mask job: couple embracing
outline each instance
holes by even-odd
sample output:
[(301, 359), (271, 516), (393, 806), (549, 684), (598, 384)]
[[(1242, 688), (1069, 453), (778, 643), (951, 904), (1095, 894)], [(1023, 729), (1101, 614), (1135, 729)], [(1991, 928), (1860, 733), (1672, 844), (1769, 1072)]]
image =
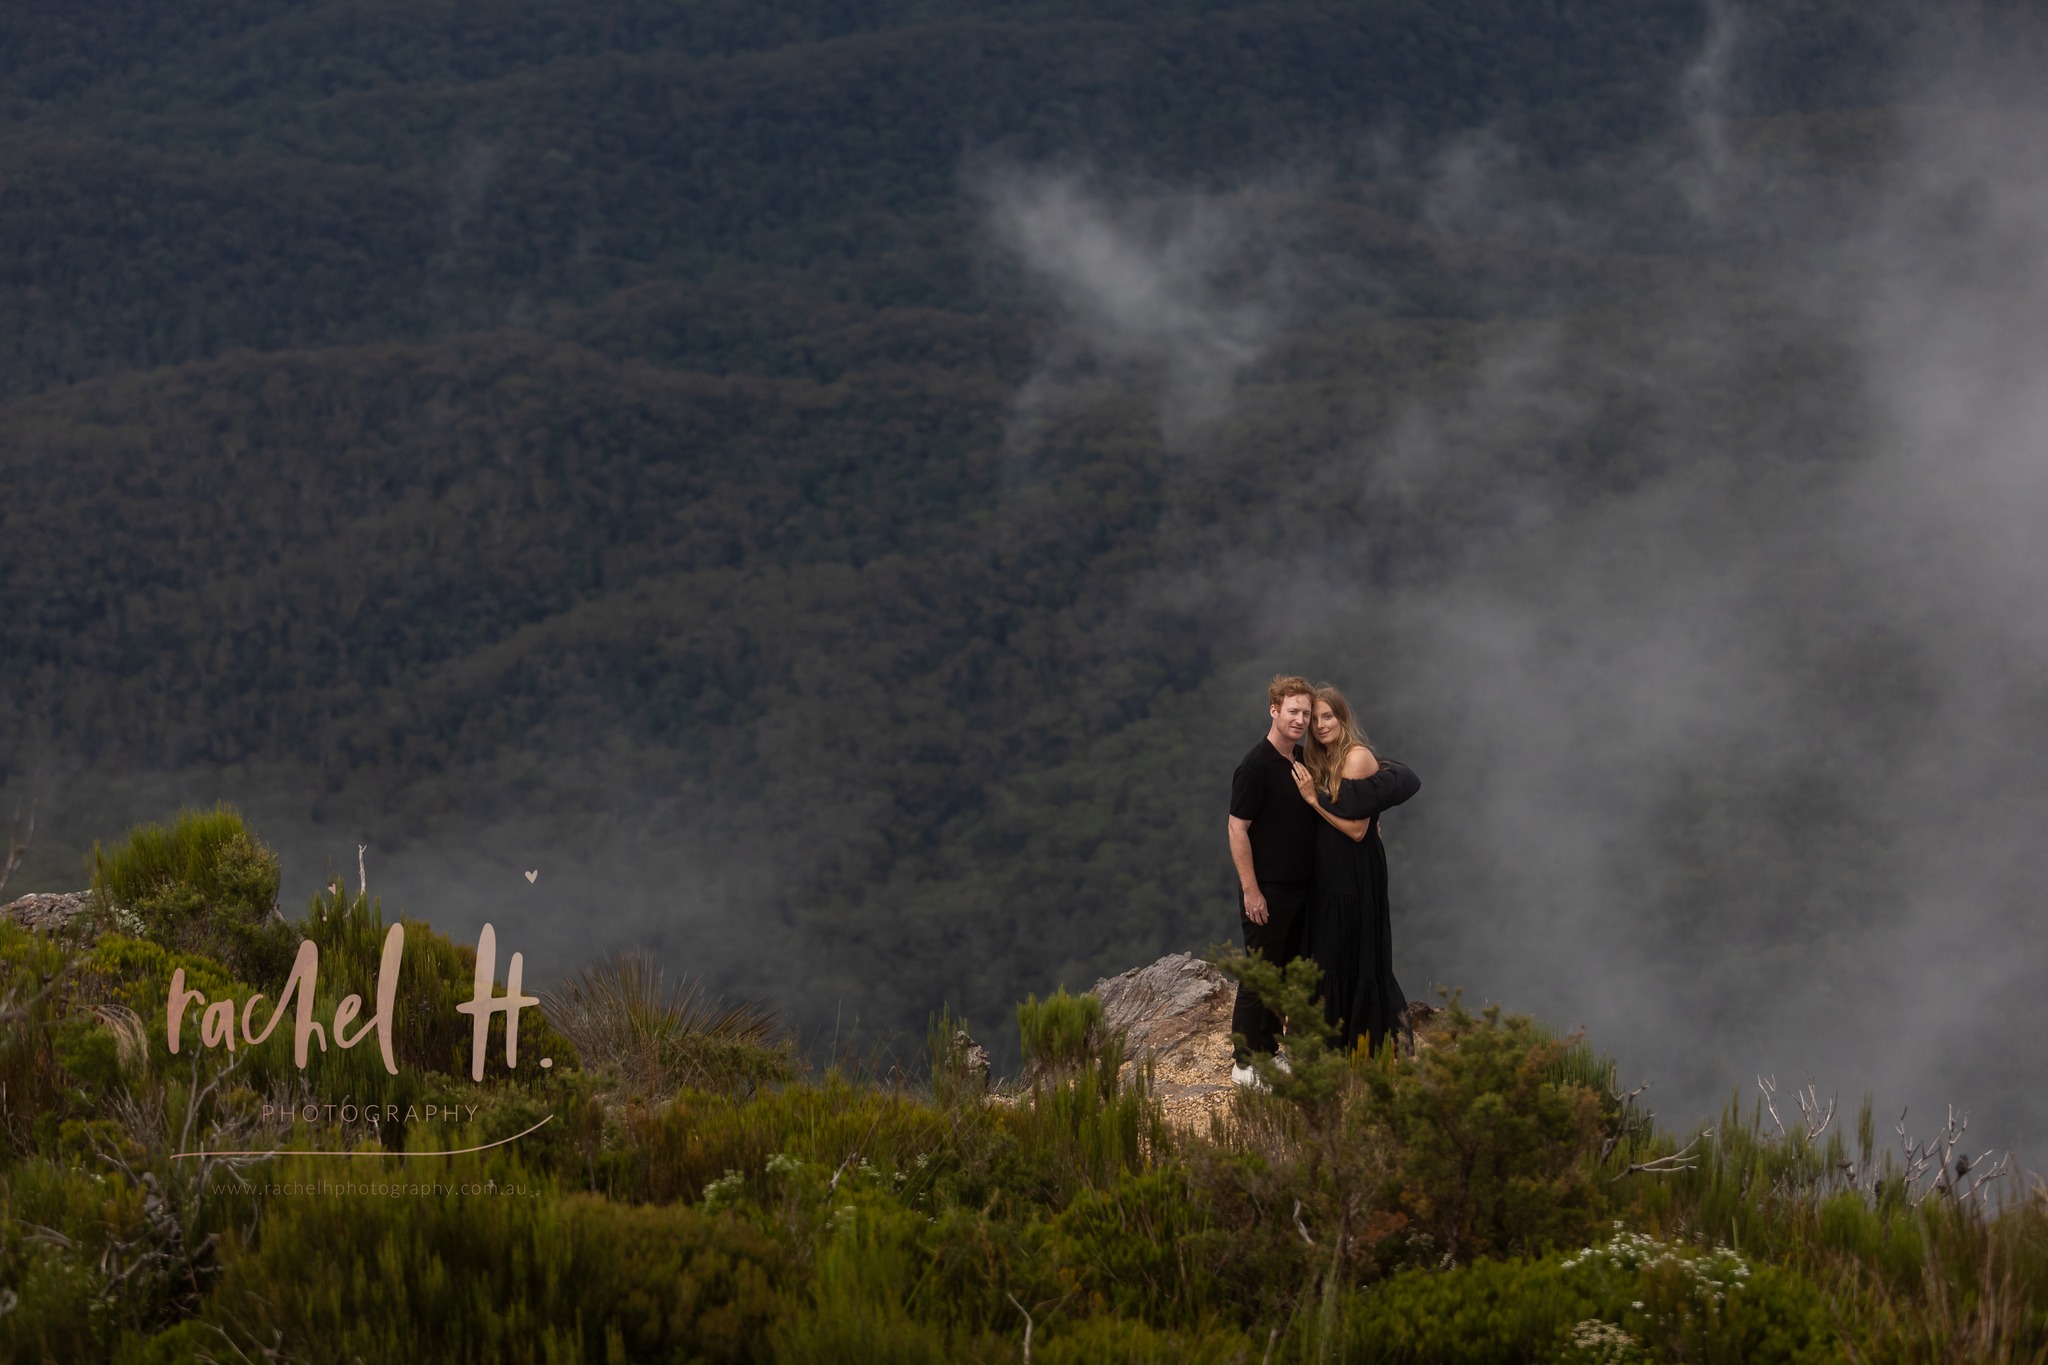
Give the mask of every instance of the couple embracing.
[[(1313, 687), (1302, 677), (1281, 676), (1269, 685), (1270, 730), (1242, 760), (1233, 777), (1228, 827), (1230, 847), (1240, 885), (1244, 948), (1279, 966), (1306, 955), (1320, 966), (1326, 1018), (1338, 1031), (1338, 1047), (1377, 1050), (1385, 1039), (1407, 1029), (1407, 1003), (1393, 974), (1386, 860), (1379, 827), (1381, 812), (1407, 801), (1421, 783), (1407, 767), (1374, 754), (1341, 693), (1332, 686)], [(1276, 1051), (1281, 1022), (1251, 991), (1239, 985), (1231, 1028), (1246, 1040), (1236, 1051), (1233, 1081), (1255, 1083), (1249, 1054)]]

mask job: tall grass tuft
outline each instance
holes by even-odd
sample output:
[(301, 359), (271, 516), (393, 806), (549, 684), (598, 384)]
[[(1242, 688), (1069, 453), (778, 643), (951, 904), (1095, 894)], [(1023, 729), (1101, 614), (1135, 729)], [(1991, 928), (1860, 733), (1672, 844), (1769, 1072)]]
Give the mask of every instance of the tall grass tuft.
[(1170, 1142), (1158, 1104), (1152, 1097), (1149, 1063), (1125, 1072), (1125, 1038), (1121, 1031), (1105, 1031), (1100, 999), (1092, 995), (1074, 996), (1061, 989), (1043, 1001), (1031, 996), (1016, 1009), (1026, 1062), (1024, 1083), (1028, 1088), (1007, 1114), (1008, 1131), (1025, 1166), (1050, 1179), (1042, 1188), (1062, 1201), (1083, 1188), (1104, 1188), (1125, 1173), (1146, 1170)]
[(1980, 1188), (1929, 1170), (1915, 1175), (1907, 1153), (1884, 1147), (1866, 1097), (1853, 1134), (1804, 1114), (1781, 1125), (1757, 1103), (1746, 1118), (1732, 1099), (1715, 1129), (1695, 1141), (1696, 1165), (1669, 1175), (1656, 1192), (1638, 1191), (1638, 1215), (1765, 1257), (1824, 1286), (1846, 1340), (1867, 1358), (1910, 1361), (2048, 1361), (2048, 1198), (2010, 1173)]
[(1071, 995), (1062, 987), (1042, 1001), (1033, 994), (1015, 1008), (1027, 1074), (1038, 1074), (1071, 1069), (1083, 1065), (1101, 1047), (1104, 1019), (1101, 1000), (1091, 994)]
[(1597, 1050), (1577, 1031), (1561, 1032), (1539, 1021), (1532, 1021), (1532, 1031), (1538, 1039), (1560, 1045), (1561, 1051), (1549, 1067), (1548, 1078), (1555, 1084), (1581, 1086), (1601, 1096), (1617, 1095), (1617, 1064), (1614, 1058)]
[(541, 992), (541, 1008), (550, 1022), (576, 1046), (585, 1068), (609, 1072), (628, 1093), (650, 1100), (665, 1098), (684, 1088), (746, 1093), (793, 1076), (793, 1050), (777, 1013), (758, 1001), (717, 999), (704, 993), (699, 981), (679, 990), (665, 980), (661, 969), (643, 952), (629, 951), (587, 968), (560, 987)]

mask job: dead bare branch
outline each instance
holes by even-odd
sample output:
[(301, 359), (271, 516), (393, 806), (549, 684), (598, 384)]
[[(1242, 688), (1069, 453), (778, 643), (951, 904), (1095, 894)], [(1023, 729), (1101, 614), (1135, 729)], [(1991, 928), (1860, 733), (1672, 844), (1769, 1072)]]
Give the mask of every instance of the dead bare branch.
[(2009, 1150), (1995, 1163), (1988, 1167), (1982, 1165), (1989, 1153), (1966, 1165), (1960, 1160), (1955, 1173), (1958, 1179), (1975, 1172), (1968, 1186), (1960, 1190), (1955, 1196), (1958, 1203), (1972, 1199), (1986, 1197), (1991, 1183), (2010, 1174), (2013, 1168), (2013, 1153)]
[(1024, 1317), (1025, 1325), (1021, 1356), (1023, 1365), (1029, 1365), (1031, 1358), (1031, 1345), (1034, 1325), (1032, 1316), (1014, 1296), (1006, 1291), (1006, 1296)]
[(1991, 1148), (1973, 1158), (1963, 1146), (1969, 1122), (1968, 1112), (1958, 1114), (1953, 1105), (1948, 1105), (1942, 1130), (1925, 1142), (1916, 1142), (1906, 1131), (1904, 1110), (1894, 1130), (1902, 1141), (1903, 1175), (1911, 1203), (1916, 1206), (1936, 1194), (1960, 1202), (1967, 1199), (1987, 1197), (1991, 1183), (2014, 1172), (2011, 1152), (1989, 1167), (1984, 1166), (1992, 1154)]
[(1776, 1137), (1786, 1136), (1787, 1130), (1775, 1106), (1776, 1083), (1774, 1075), (1767, 1078), (1759, 1074), (1756, 1079), (1766, 1108), (1776, 1127)]
[(1806, 1140), (1810, 1143), (1817, 1141), (1828, 1129), (1836, 1112), (1836, 1097), (1831, 1095), (1823, 1111), (1817, 1095), (1817, 1084), (1810, 1079), (1804, 1090), (1795, 1090), (1794, 1096), (1799, 1104), (1806, 1131)]
[(144, 1083), (117, 1097), (111, 1105), (115, 1131), (92, 1130), (88, 1139), (98, 1161), (144, 1192), (142, 1226), (128, 1236), (109, 1241), (98, 1263), (100, 1300), (110, 1302), (133, 1285), (149, 1284), (168, 1296), (172, 1311), (183, 1316), (193, 1312), (218, 1267), (219, 1233), (198, 1234), (216, 1181), (223, 1175), (235, 1175), (256, 1159), (203, 1154), (187, 1162), (177, 1157), (196, 1152), (195, 1139), (207, 1149), (239, 1149), (254, 1126), (254, 1116), (227, 1103), (227, 1087), (242, 1065), (239, 1057), (201, 1080), (198, 1054), (194, 1055), (188, 1084), (183, 1089), (182, 1113), (173, 1119), (167, 1088), (162, 1083)]
[(1622, 1174), (1626, 1175), (1638, 1173), (1661, 1174), (1696, 1169), (1698, 1162), (1698, 1144), (1707, 1134), (1703, 1132), (1694, 1136), (1678, 1151), (1640, 1163), (1631, 1163)]
[(1611, 1129), (1604, 1138), (1599, 1153), (1599, 1160), (1604, 1163), (1624, 1141), (1629, 1141), (1634, 1133), (1654, 1131), (1656, 1112), (1639, 1105), (1640, 1099), (1650, 1087), (1651, 1082), (1646, 1080), (1631, 1090), (1612, 1089), (1610, 1093), (1616, 1104), (1615, 1116)]

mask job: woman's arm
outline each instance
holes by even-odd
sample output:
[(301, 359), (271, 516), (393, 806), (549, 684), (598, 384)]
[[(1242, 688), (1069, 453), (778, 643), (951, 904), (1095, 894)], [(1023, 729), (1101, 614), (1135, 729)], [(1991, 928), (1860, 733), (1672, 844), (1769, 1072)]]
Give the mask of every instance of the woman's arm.
[(1325, 805), (1314, 785), (1313, 777), (1305, 766), (1298, 761), (1293, 764), (1296, 786), (1303, 799), (1311, 805), (1323, 819), (1354, 841), (1362, 841), (1370, 825), (1370, 819), (1347, 819), (1336, 814)]
[(1421, 784), (1413, 772), (1404, 765), (1390, 759), (1380, 759), (1371, 775), (1362, 779), (1352, 779), (1347, 773), (1335, 800), (1325, 799), (1333, 811), (1348, 819), (1368, 819), (1407, 801), (1419, 791)]

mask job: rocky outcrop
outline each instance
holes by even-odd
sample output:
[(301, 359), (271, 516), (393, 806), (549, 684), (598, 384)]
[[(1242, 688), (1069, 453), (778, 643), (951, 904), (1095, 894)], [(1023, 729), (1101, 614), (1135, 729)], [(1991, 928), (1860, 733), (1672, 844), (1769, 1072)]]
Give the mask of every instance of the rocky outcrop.
[(93, 898), (89, 890), (69, 893), (35, 893), (24, 896), (0, 906), (0, 919), (6, 919), (32, 930), (54, 933), (68, 930), (74, 921), (86, 915), (91, 909)]
[(965, 1031), (957, 1031), (950, 1045), (952, 1062), (961, 1075), (984, 1090), (988, 1087), (991, 1070), (991, 1058), (987, 1050), (973, 1040)]
[[(1170, 1123), (1206, 1132), (1209, 1115), (1224, 1113), (1233, 1090), (1230, 1076), (1233, 1060), (1230, 1026), (1237, 984), (1213, 965), (1188, 953), (1177, 953), (1096, 983), (1090, 993), (1102, 1000), (1105, 1028), (1125, 1032), (1129, 1070), (1149, 1057), (1153, 1063), (1154, 1090)], [(1416, 1044), (1428, 1047), (1427, 1032), (1442, 1011), (1419, 1000), (1409, 1004), (1409, 1016)]]
[(1124, 1031), (1128, 1048), (1134, 1057), (1149, 1051), (1158, 1062), (1183, 1054), (1222, 1027), (1226, 1033), (1235, 994), (1233, 981), (1214, 966), (1187, 953), (1178, 953), (1110, 978), (1099, 980), (1090, 991), (1102, 1002), (1105, 1028)]
[(1149, 1057), (1153, 1066), (1154, 1089), (1171, 1123), (1204, 1128), (1209, 1114), (1220, 1112), (1229, 1101), (1231, 1063), (1230, 1020), (1235, 998), (1235, 982), (1212, 965), (1187, 953), (1179, 953), (1097, 982), (1090, 992), (1102, 1001), (1106, 1028), (1124, 1031), (1131, 1067)]

